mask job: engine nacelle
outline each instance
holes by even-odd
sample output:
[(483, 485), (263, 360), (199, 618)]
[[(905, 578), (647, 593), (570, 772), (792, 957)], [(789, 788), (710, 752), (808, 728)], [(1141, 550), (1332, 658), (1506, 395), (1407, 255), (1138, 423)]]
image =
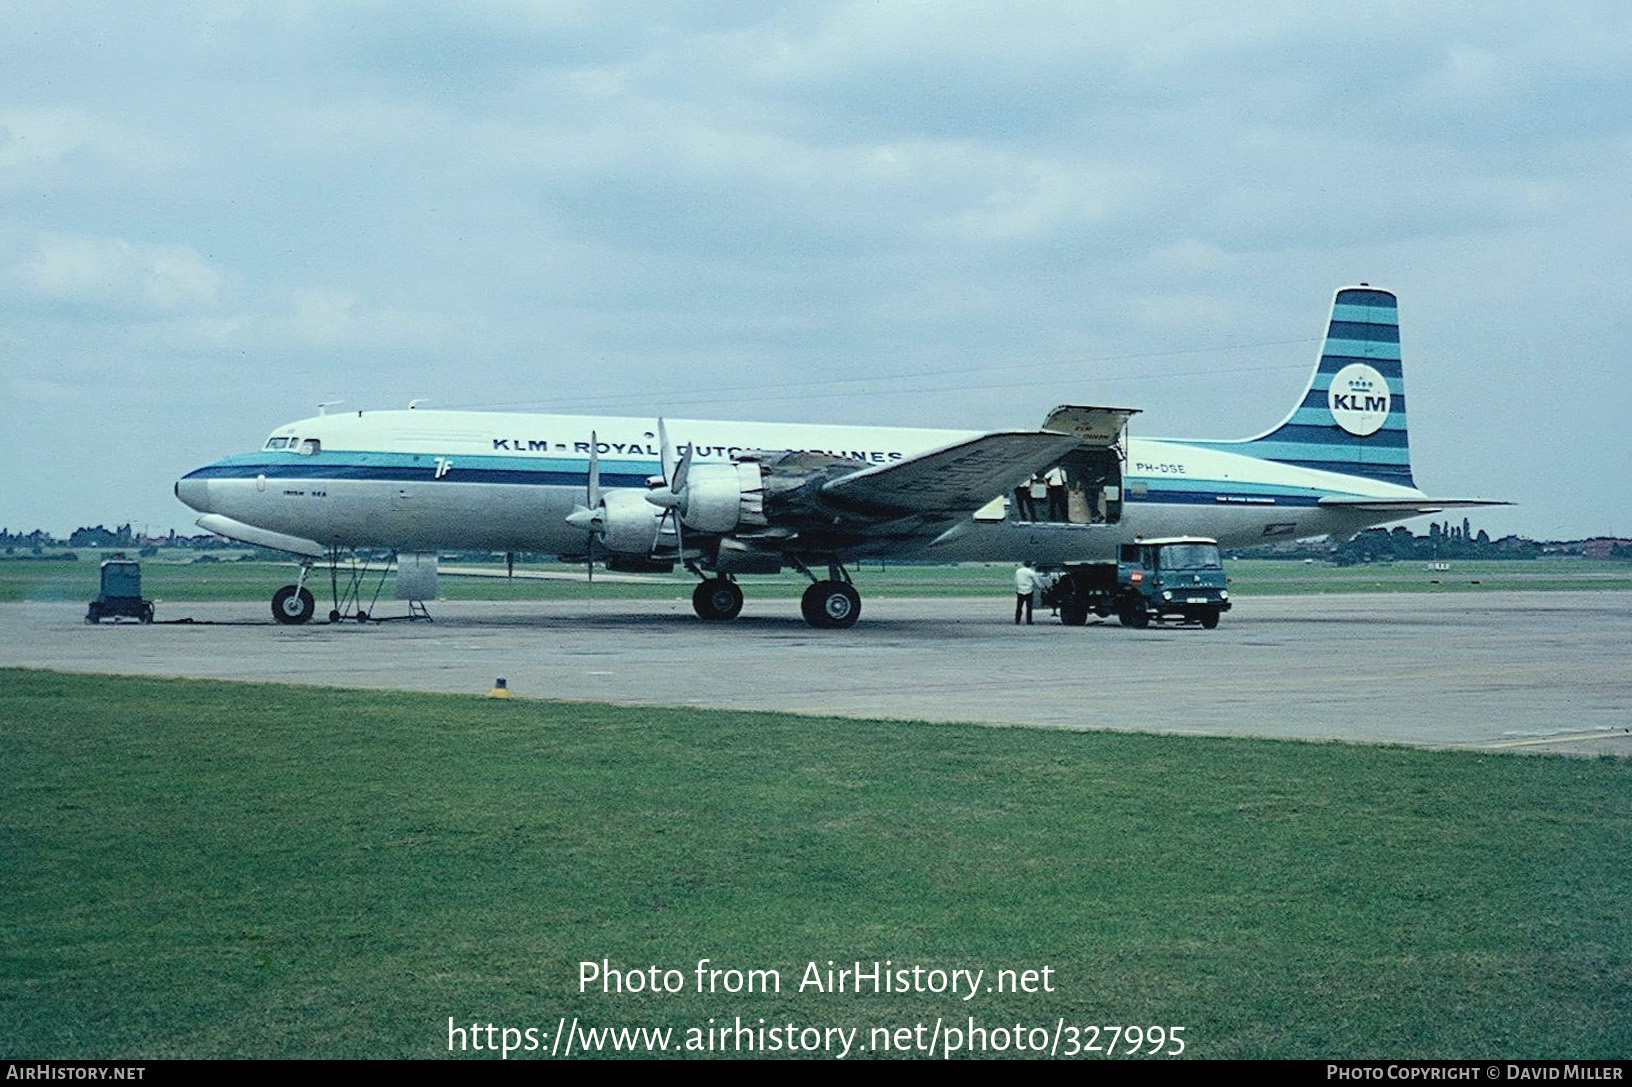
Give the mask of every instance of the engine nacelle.
[(763, 510), (763, 487), (759, 463), (749, 462), (728, 464), (712, 463), (690, 465), (677, 504), (683, 526), (699, 532), (717, 534), (729, 533), (742, 525), (761, 527), (767, 524)]
[(603, 492), (601, 509), (600, 542), (608, 551), (619, 554), (649, 556), (655, 547), (662, 512), (645, 500), (645, 492), (636, 490), (616, 489)]

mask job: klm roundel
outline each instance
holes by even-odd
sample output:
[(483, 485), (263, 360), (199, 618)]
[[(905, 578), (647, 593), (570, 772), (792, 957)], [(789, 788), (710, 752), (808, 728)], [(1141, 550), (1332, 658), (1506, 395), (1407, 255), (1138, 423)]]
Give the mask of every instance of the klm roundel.
[(1391, 404), (1391, 396), (1386, 379), (1372, 366), (1360, 362), (1343, 366), (1332, 378), (1328, 393), (1328, 406), (1336, 423), (1345, 431), (1359, 437), (1364, 437), (1375, 433), (1382, 428), (1388, 417)]

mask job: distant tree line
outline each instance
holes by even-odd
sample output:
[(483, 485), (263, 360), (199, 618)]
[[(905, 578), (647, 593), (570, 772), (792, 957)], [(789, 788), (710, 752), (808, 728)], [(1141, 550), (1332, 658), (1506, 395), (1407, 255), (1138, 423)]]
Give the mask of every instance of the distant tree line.
[(1368, 529), (1349, 540), (1340, 542), (1326, 538), (1238, 549), (1229, 553), (1234, 557), (1249, 558), (1317, 559), (1340, 565), (1402, 561), (1499, 560), (1529, 560), (1552, 556), (1600, 557), (1632, 560), (1632, 542), (1601, 537), (1585, 540), (1542, 542), (1511, 534), (1493, 541), (1485, 530), (1474, 531), (1466, 518), (1458, 525), (1449, 520), (1431, 523), (1427, 533), (1419, 536), (1404, 526)]
[(158, 548), (172, 547), (206, 551), (229, 548), (240, 549), (244, 546), (214, 535), (178, 536), (173, 529), (163, 536), (145, 537), (134, 531), (129, 522), (110, 529), (101, 524), (77, 528), (64, 540), (38, 529), (25, 533), (13, 533), (8, 529), (0, 528), (0, 553), (11, 556), (42, 555), (47, 549), (76, 548), (107, 550), (139, 550), (145, 554), (154, 554)]

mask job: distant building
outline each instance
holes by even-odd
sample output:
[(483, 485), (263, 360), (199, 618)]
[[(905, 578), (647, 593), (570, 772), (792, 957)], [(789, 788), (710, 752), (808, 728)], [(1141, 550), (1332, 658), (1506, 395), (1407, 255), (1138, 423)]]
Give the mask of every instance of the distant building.
[(1582, 550), (1583, 555), (1588, 558), (1610, 558), (1615, 549), (1632, 547), (1632, 540), (1621, 538), (1597, 537), (1583, 541)]

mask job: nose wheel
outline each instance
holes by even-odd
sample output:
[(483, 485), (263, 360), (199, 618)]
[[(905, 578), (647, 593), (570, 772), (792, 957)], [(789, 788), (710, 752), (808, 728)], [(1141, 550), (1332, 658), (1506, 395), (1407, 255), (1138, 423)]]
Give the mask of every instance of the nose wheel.
[(281, 624), (293, 625), (304, 624), (311, 619), (315, 611), (315, 601), (311, 592), (303, 587), (290, 585), (279, 589), (273, 596), (271, 602), (271, 609), (274, 620)]

